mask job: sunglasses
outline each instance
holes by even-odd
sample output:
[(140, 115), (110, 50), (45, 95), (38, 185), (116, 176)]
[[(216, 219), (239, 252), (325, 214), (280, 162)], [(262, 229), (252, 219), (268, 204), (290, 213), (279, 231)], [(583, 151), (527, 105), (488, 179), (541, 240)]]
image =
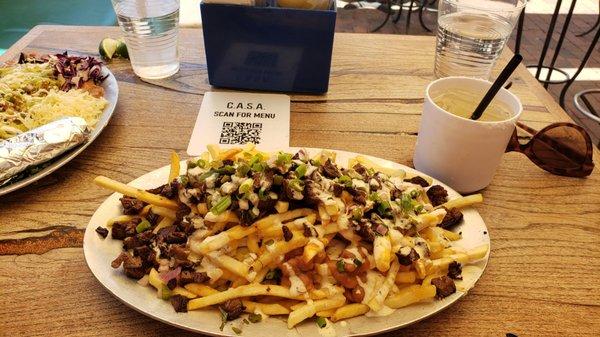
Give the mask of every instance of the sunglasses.
[(516, 151), (524, 154), (534, 163), (539, 167), (553, 174), (557, 175), (573, 177), (584, 177), (590, 175), (594, 167), (592, 156), (593, 152), (591, 139), (585, 130), (580, 126), (570, 123), (555, 123), (547, 126), (541, 130), (537, 131), (517, 121), (517, 126), (533, 136), (526, 144), (521, 144), (519, 141), (516, 128), (507, 147), (506, 152)]

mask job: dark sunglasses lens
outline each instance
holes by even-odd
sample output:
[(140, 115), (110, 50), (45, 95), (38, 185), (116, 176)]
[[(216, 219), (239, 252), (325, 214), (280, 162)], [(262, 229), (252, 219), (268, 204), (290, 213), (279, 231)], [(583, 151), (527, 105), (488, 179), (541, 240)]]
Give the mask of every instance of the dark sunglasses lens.
[(539, 133), (533, 138), (531, 148), (534, 155), (546, 166), (559, 169), (576, 169), (581, 168), (582, 164), (586, 161), (587, 149), (586, 139), (584, 135), (581, 131), (573, 127), (565, 126), (559, 126)]

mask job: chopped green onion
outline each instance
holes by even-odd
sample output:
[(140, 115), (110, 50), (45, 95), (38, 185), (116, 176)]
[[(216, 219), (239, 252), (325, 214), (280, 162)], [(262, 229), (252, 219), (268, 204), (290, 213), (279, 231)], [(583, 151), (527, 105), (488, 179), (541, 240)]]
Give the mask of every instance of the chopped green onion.
[(151, 228), (152, 226), (152, 225), (148, 220), (144, 219), (136, 226), (136, 231), (137, 233), (141, 233)]
[(255, 323), (261, 322), (262, 320), (262, 315), (253, 313), (250, 313), (248, 318), (250, 322)]
[(276, 185), (281, 185), (283, 181), (283, 176), (279, 175), (274, 175), (273, 178), (273, 184)]
[(424, 207), (425, 206), (418, 204), (420, 205), (417, 205), (414, 209), (414, 210), (416, 214), (420, 214), (423, 211)]
[(266, 200), (267, 196), (265, 194), (266, 190), (263, 188), (261, 188), (258, 193), (258, 196), (260, 200)]
[(198, 180), (202, 181), (205, 180), (217, 172), (212, 169), (202, 174), (198, 177)]
[(369, 195), (369, 200), (375, 201), (376, 202), (380, 201), (380, 196), (375, 192), (374, 192)]
[(303, 182), (297, 179), (293, 179), (288, 182), (288, 185), (293, 189), (297, 191), (302, 192), (304, 189)]
[(238, 190), (240, 194), (241, 193), (249, 193), (253, 188), (253, 180), (251, 179), (246, 179), (240, 186)]
[(338, 260), (336, 264), (337, 269), (339, 273), (345, 272), (345, 264), (343, 260)]
[(292, 155), (288, 153), (280, 152), (277, 157), (276, 161), (275, 162), (276, 165), (281, 166), (285, 165), (290, 164), (292, 159)]
[(197, 164), (195, 162), (191, 161), (187, 162), (187, 169), (191, 169), (197, 167)]
[(230, 175), (235, 173), (236, 171), (234, 167), (230, 165), (225, 165), (217, 170), (218, 173), (221, 174), (225, 174)]
[(188, 183), (188, 179), (187, 175), (180, 175), (179, 178), (179, 182), (182, 186), (186, 186)]
[(353, 259), (354, 264), (358, 267), (361, 267), (363, 263), (363, 262), (356, 258)]
[(248, 319), (245, 318), (241, 321), (245, 324), (249, 324), (250, 323)]
[(409, 196), (411, 195), (403, 194), (402, 193), (400, 205), (403, 211), (407, 212), (413, 209), (412, 198)]
[(250, 170), (250, 166), (249, 166), (245, 164), (242, 164), (238, 166), (237, 171), (238, 176), (243, 177), (245, 177)]
[(307, 171), (307, 167), (306, 164), (302, 164), (298, 166), (295, 171), (298, 178), (300, 178), (304, 177)]
[(223, 329), (226, 323), (228, 318), (228, 314), (223, 309), (219, 307), (219, 308), (221, 314), (221, 318), (222, 322), (220, 327), (220, 331), (223, 331)]
[(352, 217), (353, 219), (358, 221), (359, 220), (363, 217), (363, 211), (359, 208), (354, 208), (352, 211)]
[(221, 198), (210, 210), (210, 212), (216, 215), (220, 214), (227, 210), (231, 204), (232, 202), (231, 198), (228, 194), (227, 196)]
[(339, 183), (344, 185), (347, 187), (352, 187), (352, 180), (350, 177), (346, 175), (343, 175), (339, 177), (338, 180)]
[(410, 193), (410, 197), (413, 198), (414, 198), (418, 197), (419, 193), (417, 190), (412, 190)]
[(265, 245), (269, 246), (273, 244), (274, 244), (274, 240), (273, 239), (269, 239), (269, 240), (265, 242)]
[(202, 159), (198, 159), (196, 163), (197, 166), (201, 168), (206, 168), (208, 164), (208, 162), (206, 160)]
[(261, 172), (265, 170), (266, 164), (262, 162), (256, 162), (258, 163), (254, 163), (251, 167), (252, 171), (257, 172)]
[(167, 286), (163, 284), (161, 290), (161, 298), (164, 300), (168, 300), (172, 296), (172, 292)]
[(255, 154), (248, 163), (249, 166), (251, 167), (255, 164), (263, 160), (263, 158), (261, 154)]
[(242, 332), (242, 330), (234, 326), (231, 327), (232, 331), (238, 335), (240, 335)]
[(319, 317), (316, 319), (316, 323), (319, 328), (324, 328), (327, 324), (326, 319), (323, 317)]
[(377, 211), (382, 215), (387, 212), (390, 208), (390, 206), (389, 202), (385, 201), (378, 203)]

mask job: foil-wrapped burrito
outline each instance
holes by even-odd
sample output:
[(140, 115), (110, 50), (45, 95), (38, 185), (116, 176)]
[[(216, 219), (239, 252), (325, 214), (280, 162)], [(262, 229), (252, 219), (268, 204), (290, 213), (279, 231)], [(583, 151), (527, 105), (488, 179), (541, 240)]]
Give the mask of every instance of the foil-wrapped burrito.
[(79, 117), (66, 117), (10, 138), (0, 142), (0, 183), (29, 167), (41, 164), (61, 154), (86, 141), (89, 137), (90, 131), (85, 120)]

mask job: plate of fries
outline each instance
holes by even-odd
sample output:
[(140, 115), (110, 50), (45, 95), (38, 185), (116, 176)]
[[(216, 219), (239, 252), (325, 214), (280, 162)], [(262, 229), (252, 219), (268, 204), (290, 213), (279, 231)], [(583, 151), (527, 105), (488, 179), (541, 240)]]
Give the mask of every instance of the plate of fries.
[(84, 254), (90, 270), (107, 290), (128, 306), (150, 317), (183, 329), (218, 336), (263, 336), (265, 331), (287, 336), (348, 336), (376, 334), (407, 326), (441, 311), (465, 295), (482, 275), (489, 257), (490, 240), (485, 224), (473, 205), (482, 201), (481, 195), (462, 196), (447, 186), (411, 168), (382, 159), (343, 151), (290, 148), (272, 153), (260, 152), (252, 143), (239, 148), (223, 149), (213, 145), (200, 157), (181, 161), (174, 152), (170, 158), (171, 164), (144, 175), (128, 184), (97, 176), (94, 183), (115, 192), (102, 203), (89, 222), (84, 237)]

